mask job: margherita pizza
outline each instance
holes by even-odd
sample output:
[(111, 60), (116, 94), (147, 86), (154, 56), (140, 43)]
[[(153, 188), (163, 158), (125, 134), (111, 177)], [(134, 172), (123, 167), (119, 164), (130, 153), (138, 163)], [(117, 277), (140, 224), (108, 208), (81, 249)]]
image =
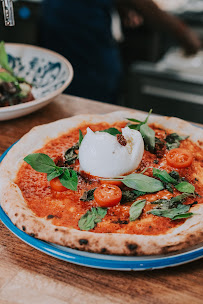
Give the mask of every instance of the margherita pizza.
[(81, 115), (61, 120), (34, 128), (12, 147), (0, 165), (0, 200), (1, 206), (15, 225), (33, 237), (80, 250), (108, 254), (131, 255), (144, 255), (161, 254), (179, 250), (201, 243), (203, 239), (203, 141), (203, 131), (180, 119), (141, 114), (135, 111), (124, 111), (101, 115)]

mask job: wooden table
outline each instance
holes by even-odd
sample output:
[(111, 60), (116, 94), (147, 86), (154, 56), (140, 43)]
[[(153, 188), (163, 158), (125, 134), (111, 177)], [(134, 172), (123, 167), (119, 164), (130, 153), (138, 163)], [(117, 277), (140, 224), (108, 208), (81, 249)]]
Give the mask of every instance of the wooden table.
[[(131, 303), (148, 304), (153, 303), (160, 304), (162, 303), (167, 304), (185, 304), (190, 303), (194, 304), (203, 303), (203, 267), (202, 259), (182, 266), (160, 270), (136, 272), (126, 272), (99, 270), (79, 266), (58, 260), (34, 249), (20, 240), (15, 236), (0, 222), (0, 304), (30, 304), (34, 303), (45, 304), (86, 303), (90, 304)], [(34, 126), (54, 121), (58, 119), (84, 113), (105, 113), (124, 108), (103, 103), (62, 95), (57, 98), (54, 102), (33, 114), (15, 120), (0, 122), (0, 154), (12, 144), (19, 139)]]

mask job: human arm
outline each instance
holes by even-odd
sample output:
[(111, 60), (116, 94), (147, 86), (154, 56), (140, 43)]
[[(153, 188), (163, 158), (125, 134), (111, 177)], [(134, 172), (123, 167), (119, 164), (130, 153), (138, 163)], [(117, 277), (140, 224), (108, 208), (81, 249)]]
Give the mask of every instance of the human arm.
[(116, 0), (116, 4), (120, 13), (122, 10), (128, 8), (128, 10), (136, 11), (144, 20), (148, 24), (155, 29), (166, 32), (173, 35), (184, 49), (187, 54), (195, 54), (201, 47), (201, 42), (197, 35), (183, 22), (177, 17), (166, 12), (162, 10), (151, 0)]

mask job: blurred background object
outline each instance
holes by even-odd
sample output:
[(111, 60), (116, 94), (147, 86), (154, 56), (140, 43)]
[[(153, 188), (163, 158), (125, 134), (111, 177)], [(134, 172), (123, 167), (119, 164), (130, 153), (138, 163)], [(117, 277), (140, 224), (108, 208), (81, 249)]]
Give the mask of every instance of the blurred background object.
[[(73, 65), (75, 73), (74, 80), (67, 92), (75, 95), (123, 105), (147, 111), (152, 107), (156, 113), (177, 116), (196, 122), (203, 122), (203, 92), (202, 88), (203, 80), (203, 55), (201, 51), (196, 55), (203, 39), (203, 0), (154, 0), (154, 4), (151, 0), (120, 0), (116, 9), (112, 0), (28, 0), (26, 1), (14, 1), (14, 6), (16, 26), (12, 28), (4, 27), (3, 14), (0, 19), (1, 32), (0, 39), (9, 42), (25, 43), (44, 46), (57, 51), (68, 58)], [(179, 50), (181, 45), (189, 57)], [(111, 28), (112, 14), (114, 22)], [(92, 27), (94, 30), (91, 35)]]

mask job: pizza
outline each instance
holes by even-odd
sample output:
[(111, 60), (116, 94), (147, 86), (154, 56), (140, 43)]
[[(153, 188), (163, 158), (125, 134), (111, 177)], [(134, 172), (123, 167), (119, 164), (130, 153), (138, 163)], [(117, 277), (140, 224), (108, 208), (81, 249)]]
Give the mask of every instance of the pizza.
[(120, 111), (102, 115), (81, 115), (61, 120), (34, 128), (12, 147), (0, 165), (0, 200), (1, 206), (11, 220), (17, 227), (33, 237), (49, 242), (76, 249), (105, 254), (130, 255), (147, 255), (164, 254), (184, 249), (199, 244), (203, 241), (203, 144), (202, 140), (203, 130), (177, 118), (164, 117), (132, 111)]

